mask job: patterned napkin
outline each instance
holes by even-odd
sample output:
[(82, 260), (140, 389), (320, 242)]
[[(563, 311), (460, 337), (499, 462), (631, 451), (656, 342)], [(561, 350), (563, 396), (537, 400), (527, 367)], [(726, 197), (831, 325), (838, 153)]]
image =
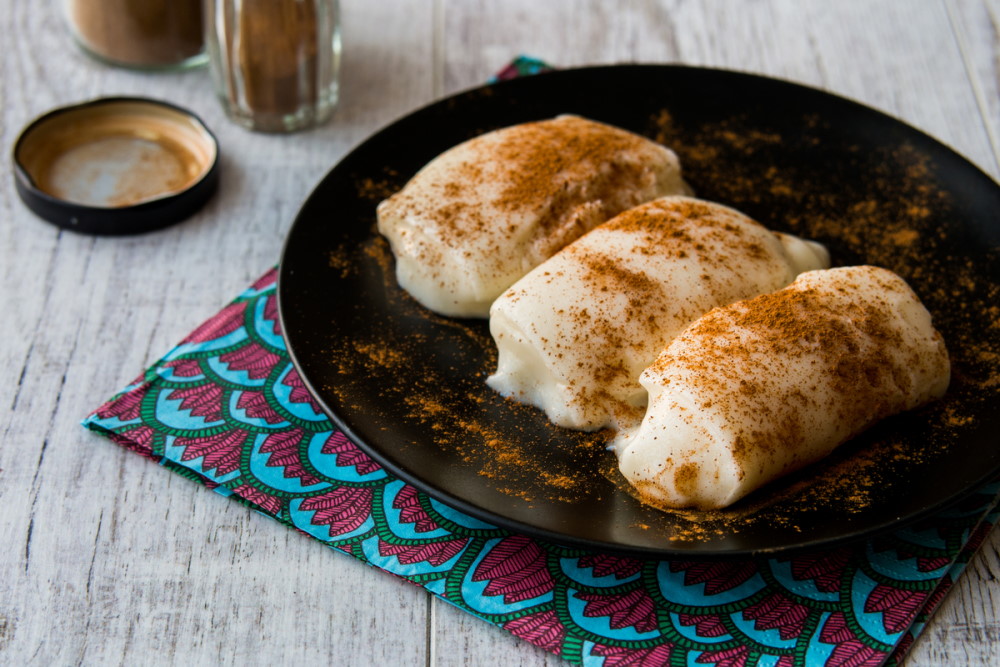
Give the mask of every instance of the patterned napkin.
[[(787, 557), (734, 560), (640, 560), (555, 545), (492, 526), (453, 510), (388, 474), (332, 425), (311, 398), (289, 360), (277, 315), (274, 268), (83, 422), (123, 446), (349, 555), (416, 584), (447, 601), (569, 661), (586, 665), (769, 665), (877, 665), (898, 663), (1000, 515), (1000, 484), (989, 485), (951, 509), (895, 533), (855, 545)], [(548, 66), (522, 57), (498, 76), (529, 73)]]

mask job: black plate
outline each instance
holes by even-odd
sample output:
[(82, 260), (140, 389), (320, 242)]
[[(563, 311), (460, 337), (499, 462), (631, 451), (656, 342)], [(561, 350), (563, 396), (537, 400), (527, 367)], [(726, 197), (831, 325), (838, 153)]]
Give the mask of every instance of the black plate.
[[(559, 71), (474, 89), (417, 111), (371, 137), (333, 168), (306, 202), (286, 239), (279, 280), (280, 316), (293, 361), (312, 392), (336, 423), (385, 467), (441, 501), (488, 522), (559, 543), (644, 556), (746, 556), (817, 547), (869, 536), (919, 518), (960, 498), (999, 472), (997, 393), (1000, 389), (1000, 313), (997, 308), (1000, 187), (949, 148), (891, 117), (824, 92), (758, 76), (689, 67), (633, 65)], [(502, 400), (483, 383), (497, 359), (484, 321), (442, 319), (421, 308), (397, 286), (387, 245), (374, 231), (376, 204), (440, 152), (485, 130), (569, 112), (611, 123), (663, 141), (679, 153), (687, 178), (700, 196), (736, 207), (770, 226), (828, 243), (836, 264), (878, 263), (903, 275), (926, 302), (951, 349), (955, 377), (947, 398), (927, 408), (890, 419), (841, 448), (832, 458), (767, 487), (724, 513), (661, 512), (642, 506), (628, 494), (600, 437), (553, 428), (539, 411)]]

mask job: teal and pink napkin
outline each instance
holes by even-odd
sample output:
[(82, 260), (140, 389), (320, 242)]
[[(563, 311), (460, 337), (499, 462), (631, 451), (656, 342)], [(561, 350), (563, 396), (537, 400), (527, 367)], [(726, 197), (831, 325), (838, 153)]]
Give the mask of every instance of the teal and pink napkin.
[[(988, 485), (952, 508), (896, 532), (855, 544), (785, 557), (729, 560), (666, 559), (643, 560), (555, 545), (490, 525), (456, 511), (390, 475), (336, 429), (315, 403), (290, 362), (277, 314), (276, 270), (272, 269), (86, 420), (83, 425), (185, 477), (201, 483), (335, 549), (413, 583), (468, 612), (573, 663), (610, 667), (668, 665), (766, 666), (823, 665), (851, 667), (898, 664), (1000, 515), (1000, 484)], [(520, 57), (495, 78), (503, 79), (549, 69), (544, 62)]]

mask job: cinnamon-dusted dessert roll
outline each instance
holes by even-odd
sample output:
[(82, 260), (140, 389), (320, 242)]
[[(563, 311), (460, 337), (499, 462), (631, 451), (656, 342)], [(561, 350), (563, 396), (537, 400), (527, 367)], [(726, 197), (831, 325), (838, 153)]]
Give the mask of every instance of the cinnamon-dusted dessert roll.
[(493, 300), (511, 284), (567, 244), (619, 212), (662, 195), (687, 192), (676, 155), (666, 147), (624, 130), (571, 115), (522, 124), (487, 133), (450, 149), (426, 165), (400, 191), (378, 205), (378, 231), (388, 239), (396, 259), (396, 273), (399, 284), (427, 308), (448, 316), (486, 317)]
[(498, 349), (498, 367), (487, 383), (497, 391), (516, 400), (540, 407), (556, 425), (585, 430), (635, 425), (642, 417), (647, 392), (637, 383), (640, 374), (678, 333), (711, 308), (786, 286), (802, 271), (828, 267), (828, 256), (823, 246), (771, 231), (736, 210), (717, 204), (683, 196), (661, 198), (628, 210), (584, 235), (523, 277), (493, 303), (489, 325)]
[(645, 500), (659, 506), (710, 509), (726, 507), (769, 481), (823, 457), (850, 438), (887, 416), (917, 407), (943, 395), (951, 378), (948, 354), (940, 334), (932, 327), (931, 316), (905, 282), (891, 271), (871, 266), (856, 266), (804, 273), (782, 290), (710, 311), (673, 340), (639, 379), (649, 394), (649, 405), (642, 425), (616, 439), (620, 470)]

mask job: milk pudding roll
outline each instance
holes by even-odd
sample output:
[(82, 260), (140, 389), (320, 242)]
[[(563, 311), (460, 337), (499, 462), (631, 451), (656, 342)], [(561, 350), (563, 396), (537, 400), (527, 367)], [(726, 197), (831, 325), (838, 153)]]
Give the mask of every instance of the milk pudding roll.
[(712, 308), (786, 286), (801, 272), (828, 266), (828, 255), (822, 246), (787, 235), (773, 233), (742, 213), (721, 205), (684, 196), (664, 197), (628, 210), (584, 235), (523, 277), (496, 300), (490, 311), (490, 329), (498, 349), (498, 367), (487, 383), (506, 397), (541, 408), (554, 424), (575, 429), (621, 428), (638, 424), (647, 402), (646, 390), (638, 383), (639, 375), (686, 326)]
[(645, 501), (664, 507), (724, 508), (771, 480), (824, 457), (841, 444), (885, 417), (917, 407), (943, 395), (950, 379), (949, 357), (941, 336), (932, 325), (930, 314), (902, 278), (887, 270), (867, 265), (806, 272), (784, 289), (709, 311), (674, 339), (639, 378), (650, 399), (642, 425), (622, 433), (615, 442), (621, 472)]
[(688, 193), (676, 155), (666, 147), (631, 132), (575, 116), (565, 116), (517, 125), (484, 134), (446, 151), (422, 168), (401, 190), (377, 206), (378, 231), (387, 238), (395, 256), (397, 282), (425, 307), (447, 316), (486, 317), (493, 300), (523, 275), (579, 236), (622, 211), (662, 195)]

